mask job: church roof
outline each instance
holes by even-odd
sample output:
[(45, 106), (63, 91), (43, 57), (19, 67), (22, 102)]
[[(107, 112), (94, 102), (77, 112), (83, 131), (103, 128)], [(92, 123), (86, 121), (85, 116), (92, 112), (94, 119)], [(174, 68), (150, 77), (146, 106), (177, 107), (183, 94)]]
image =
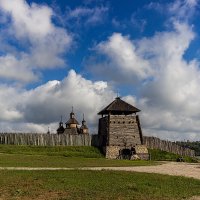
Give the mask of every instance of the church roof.
[(70, 119), (65, 123), (66, 125), (75, 124), (79, 125), (78, 121), (75, 119), (75, 115), (73, 111), (73, 106), (72, 108), (72, 112), (70, 114)]
[(78, 121), (74, 118), (70, 118), (66, 123), (67, 125), (70, 124), (75, 124), (79, 125)]
[(81, 129), (88, 129), (87, 125), (83, 125), (82, 124)]
[(61, 133), (62, 132), (63, 133), (65, 129), (63, 126), (60, 126), (57, 130), (57, 132)]
[(138, 112), (139, 112), (141, 111), (137, 108), (133, 106), (122, 100), (120, 99), (122, 98), (118, 97), (106, 107), (98, 113), (100, 115), (107, 114), (111, 113), (109, 114), (114, 114), (118, 115), (123, 114), (130, 114)]

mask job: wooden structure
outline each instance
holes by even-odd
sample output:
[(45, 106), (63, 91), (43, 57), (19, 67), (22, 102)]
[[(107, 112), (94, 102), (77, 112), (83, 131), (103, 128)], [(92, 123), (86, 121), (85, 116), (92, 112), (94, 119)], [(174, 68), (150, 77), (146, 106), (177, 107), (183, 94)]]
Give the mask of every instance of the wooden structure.
[[(23, 145), (42, 146), (91, 146), (92, 138), (92, 136), (91, 135), (81, 134), (76, 135), (70, 134), (61, 134), (33, 133), (0, 133), (0, 144), (15, 145)], [(98, 142), (97, 140), (96, 143)]]
[(89, 134), (89, 130), (86, 124), (86, 122), (84, 118), (84, 113), (83, 115), (82, 126), (80, 128), (80, 134)]
[(195, 151), (189, 148), (186, 148), (179, 145), (174, 142), (163, 140), (160, 139), (156, 137), (150, 137), (144, 136), (143, 139), (144, 144), (149, 148), (152, 149), (158, 149), (162, 151), (170, 152), (175, 154), (183, 156), (187, 156), (194, 157), (195, 155)]
[[(59, 145), (66, 146), (94, 146), (99, 147), (99, 139), (98, 135), (81, 134), (77, 135), (67, 134), (62, 134), (32, 133), (0, 133), (0, 144), (11, 145), (22, 145), (43, 146), (61, 146)], [(161, 140), (158, 138), (150, 137), (146, 137), (145, 135), (144, 140), (144, 144), (146, 144), (148, 148), (156, 149), (160, 149), (169, 152), (178, 154), (182, 156), (189, 156), (194, 157), (195, 155), (195, 151), (188, 148), (184, 148), (172, 142), (168, 141)], [(135, 150), (138, 151), (138, 149)]]
[(98, 114), (103, 116), (99, 120), (98, 134), (99, 136), (99, 143), (103, 150), (107, 158), (113, 159), (120, 158), (127, 158), (131, 159), (133, 155), (137, 154), (142, 159), (148, 159), (148, 153), (147, 148), (143, 145), (143, 141), (142, 130), (140, 126), (140, 122), (139, 117), (137, 114), (140, 110), (124, 101), (118, 97), (116, 99), (101, 111)]
[(72, 112), (70, 113), (70, 117), (68, 121), (64, 124), (66, 124), (66, 128), (63, 127), (62, 116), (61, 118), (61, 122), (60, 120), (59, 126), (57, 130), (57, 134), (64, 134), (75, 135), (84, 134), (88, 135), (89, 134), (89, 130), (86, 124), (86, 122), (84, 118), (84, 114), (83, 116), (82, 125), (80, 126), (78, 121), (76, 120), (75, 115), (73, 111), (73, 107), (72, 109)]
[(57, 130), (57, 134), (63, 134), (65, 129), (63, 126), (62, 117), (61, 115), (61, 120), (60, 120), (58, 129)]

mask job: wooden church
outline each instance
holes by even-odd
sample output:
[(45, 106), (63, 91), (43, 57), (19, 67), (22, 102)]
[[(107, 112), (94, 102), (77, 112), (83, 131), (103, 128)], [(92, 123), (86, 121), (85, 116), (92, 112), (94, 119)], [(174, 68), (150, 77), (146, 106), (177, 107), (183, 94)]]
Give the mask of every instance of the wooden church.
[(72, 109), (72, 112), (70, 113), (70, 117), (66, 123), (65, 122), (66, 126), (65, 128), (64, 128), (62, 120), (62, 116), (61, 118), (61, 122), (60, 120), (59, 126), (57, 130), (57, 134), (63, 134), (76, 135), (83, 134), (87, 135), (89, 134), (89, 130), (86, 124), (86, 122), (84, 118), (84, 113), (83, 116), (82, 125), (80, 126), (78, 121), (76, 120), (75, 115), (73, 111), (73, 107)]
[(130, 159), (149, 159), (148, 149), (143, 145), (143, 141), (142, 130), (140, 124), (139, 115), (137, 114), (140, 110), (124, 101), (119, 97), (118, 97), (101, 111), (98, 114), (102, 116), (99, 120), (98, 135), (99, 141), (99, 145), (102, 149), (106, 156), (106, 158), (115, 159), (121, 159), (125, 158)]

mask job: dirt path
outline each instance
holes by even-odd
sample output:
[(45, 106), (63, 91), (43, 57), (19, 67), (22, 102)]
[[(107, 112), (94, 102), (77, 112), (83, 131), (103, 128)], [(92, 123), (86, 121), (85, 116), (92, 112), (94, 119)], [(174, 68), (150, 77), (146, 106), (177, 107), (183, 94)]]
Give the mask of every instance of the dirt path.
[(179, 163), (176, 162), (167, 162), (160, 165), (154, 166), (145, 166), (127, 167), (99, 167), (89, 168), (87, 169), (94, 170), (100, 170), (105, 169), (110, 170), (129, 171), (140, 172), (155, 173), (171, 175), (180, 176), (191, 177), (196, 179), (200, 179), (200, 164)]
[[(200, 164), (179, 163), (175, 162), (165, 162), (165, 163), (155, 166), (145, 166), (125, 167), (89, 167), (79, 168), (77, 169), (84, 170), (110, 170), (125, 171), (144, 172), (151, 173), (155, 173), (171, 175), (180, 176), (191, 177), (196, 179), (200, 179)], [(74, 168), (51, 168), (41, 167), (37, 168), (29, 167), (0, 167), (0, 170), (53, 170), (51, 171), (58, 170), (74, 170)]]

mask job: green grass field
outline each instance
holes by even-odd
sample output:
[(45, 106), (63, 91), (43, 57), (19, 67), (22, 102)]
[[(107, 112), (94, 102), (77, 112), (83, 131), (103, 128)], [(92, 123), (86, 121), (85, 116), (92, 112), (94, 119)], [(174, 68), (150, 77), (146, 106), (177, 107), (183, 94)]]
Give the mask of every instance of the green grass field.
[[(66, 171), (61, 170), (59, 171), (18, 171), (0, 170), (0, 199), (23, 200), (35, 199), (40, 200), (77, 200), (107, 200), (111, 199), (124, 200), (163, 200), (188, 199), (195, 195), (200, 195), (200, 181), (198, 180), (181, 177), (176, 177), (164, 175), (130, 172), (119, 172), (103, 170), (101, 171), (82, 171), (78, 170)], [(155, 161), (140, 161), (118, 160), (109, 160), (105, 159), (99, 150), (93, 147), (42, 147), (24, 146), (0, 145), (0, 167), (6, 166), (11, 167), (67, 167), (74, 168), (100, 166), (128, 166), (151, 165), (160, 164)], [(161, 160), (165, 158), (174, 158), (174, 155), (170, 155), (165, 152), (151, 151), (154, 160)]]
[(74, 168), (85, 167), (108, 166), (129, 166), (150, 165), (154, 165), (158, 162), (148, 161), (141, 161), (119, 160), (111, 160), (105, 159), (101, 153), (97, 148), (93, 147), (62, 147), (56, 146), (58, 147), (47, 147), (25, 146), (1, 145), (0, 146), (0, 167), (69, 167)]
[(82, 171), (77, 170), (73, 171), (1, 171), (0, 182), (0, 198), (5, 199), (18, 199), (22, 200), (29, 199), (33, 199), (42, 200), (46, 199), (51, 200), (51, 199), (70, 200), (116, 200), (114, 199), (123, 200), (139, 200), (164, 200), (171, 199), (169, 200), (189, 199), (189, 197), (196, 195), (200, 195), (200, 181), (181, 177), (177, 177), (153, 174), (124, 172), (104, 171)]
[[(150, 165), (154, 165), (158, 164), (158, 161), (165, 160), (175, 161), (178, 156), (174, 154), (160, 151), (158, 150), (150, 150), (152, 161), (141, 161), (119, 160), (109, 160), (104, 158), (104, 157), (98, 149), (94, 147), (86, 147), (88, 146), (80, 147), (63, 146), (51, 147), (25, 146), (4, 145), (0, 145), (0, 166), (5, 167), (70, 167), (74, 168), (85, 167), (108, 166), (129, 166)], [(192, 159), (188, 159), (187, 161), (192, 161)]]
[(68, 167), (72, 168), (89, 167), (108, 166), (106, 167), (113, 166), (136, 166), (149, 165), (153, 165), (158, 164), (157, 162), (149, 161), (140, 161), (120, 160), (108, 160), (104, 158), (94, 158), (74, 157), (55, 156), (39, 155), (33, 155), (13, 154), (0, 154), (0, 167)]
[(94, 147), (88, 146), (57, 146), (53, 147), (49, 146), (27, 146), (9, 145), (0, 145), (0, 153), (14, 154), (33, 155), (40, 155), (55, 156), (74, 157), (96, 158), (103, 157), (103, 156), (99, 150), (99, 149)]

